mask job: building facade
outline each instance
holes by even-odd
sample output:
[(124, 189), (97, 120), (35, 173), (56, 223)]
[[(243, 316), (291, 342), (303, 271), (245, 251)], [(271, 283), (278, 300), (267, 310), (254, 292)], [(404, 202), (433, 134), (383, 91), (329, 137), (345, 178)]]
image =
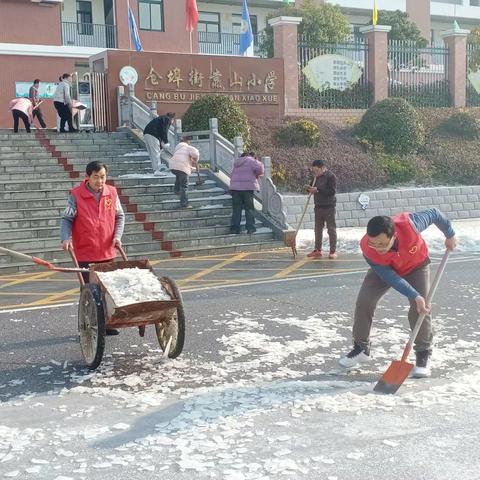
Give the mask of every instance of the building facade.
[[(199, 19), (198, 30), (191, 35), (185, 30), (185, 0), (0, 0), (0, 105), (7, 105), (9, 100), (19, 94), (18, 85), (30, 82), (35, 78), (53, 85), (62, 73), (75, 71), (81, 75), (90, 69), (89, 58), (108, 49), (132, 51), (128, 22), (128, 5), (133, 10), (139, 30), (139, 35), (145, 51), (177, 53), (196, 53), (214, 55), (238, 55), (242, 0), (198, 0)], [(419, 27), (424, 37), (435, 43), (441, 40), (441, 33), (451, 28), (455, 19), (463, 29), (470, 29), (480, 24), (480, 0), (377, 0), (378, 9), (406, 11)], [(249, 10), (257, 50), (269, 16), (287, 3), (301, 4), (303, 0), (248, 0)], [(339, 5), (349, 18), (354, 32), (370, 22), (373, 0), (315, 0)], [(11, 117), (5, 108), (0, 108), (0, 127), (11, 126)], [(53, 126), (55, 116), (53, 108), (44, 108), (49, 126)]]

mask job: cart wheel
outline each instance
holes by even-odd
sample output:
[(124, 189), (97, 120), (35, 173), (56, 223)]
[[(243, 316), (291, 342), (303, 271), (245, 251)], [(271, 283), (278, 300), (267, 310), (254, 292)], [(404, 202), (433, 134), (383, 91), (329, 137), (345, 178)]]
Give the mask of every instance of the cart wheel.
[(175, 358), (180, 355), (183, 349), (185, 336), (185, 316), (182, 297), (180, 292), (174, 280), (168, 277), (162, 277), (161, 280), (167, 291), (172, 298), (179, 300), (179, 304), (174, 313), (167, 321), (155, 324), (156, 333), (161, 348), (164, 352), (171, 337), (171, 341), (168, 356), (170, 358)]
[(78, 312), (78, 325), (81, 350), (86, 363), (90, 369), (96, 369), (99, 365), (103, 356), (105, 345), (105, 316), (103, 300), (100, 288), (97, 284), (87, 283), (81, 289)]

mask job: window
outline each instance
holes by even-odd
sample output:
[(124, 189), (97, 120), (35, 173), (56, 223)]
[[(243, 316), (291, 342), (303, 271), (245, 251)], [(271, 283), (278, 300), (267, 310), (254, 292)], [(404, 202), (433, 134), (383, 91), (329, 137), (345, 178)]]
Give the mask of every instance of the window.
[(93, 35), (93, 26), (92, 9), (92, 5), (90, 1), (82, 0), (77, 2), (77, 28), (78, 34), (83, 35)]
[[(255, 15), (250, 15), (250, 20), (252, 31), (253, 37), (254, 35), (254, 45), (257, 45), (258, 41), (258, 27), (257, 16)], [(241, 21), (242, 15), (240, 14), (233, 14), (232, 31), (233, 33), (237, 35), (241, 33), (240, 29), (241, 25)]]
[(138, 0), (139, 22), (139, 28), (143, 30), (164, 31), (163, 6), (163, 0)]
[(220, 14), (213, 12), (199, 12), (198, 32), (205, 32), (200, 36), (204, 37), (206, 42), (211, 43), (220, 43)]

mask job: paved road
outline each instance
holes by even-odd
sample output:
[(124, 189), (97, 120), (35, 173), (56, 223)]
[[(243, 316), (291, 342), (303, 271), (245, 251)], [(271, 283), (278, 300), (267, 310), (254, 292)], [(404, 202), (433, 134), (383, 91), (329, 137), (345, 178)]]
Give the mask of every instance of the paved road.
[[(476, 436), (480, 391), (478, 387), (479, 345), (478, 303), (480, 298), (478, 255), (453, 255), (437, 294), (435, 323), (437, 331), (433, 378), (421, 381), (408, 380), (395, 397), (372, 396), (371, 389), (392, 359), (397, 359), (407, 337), (406, 301), (394, 292), (387, 294), (378, 313), (373, 338), (374, 362), (363, 370), (347, 374), (337, 367), (337, 358), (350, 347), (351, 313), (365, 266), (359, 256), (348, 257), (335, 272), (330, 262), (306, 262), (298, 267), (278, 255), (250, 260), (250, 274), (240, 268), (234, 285), (231, 271), (221, 271), (218, 260), (195, 271), (173, 271), (171, 276), (187, 278), (184, 299), (187, 315), (187, 340), (183, 354), (176, 361), (163, 361), (151, 328), (141, 340), (134, 329), (123, 330), (120, 336), (107, 339), (105, 360), (95, 374), (84, 370), (76, 337), (76, 305), (0, 314), (2, 341), (0, 348), (0, 472), (19, 478), (103, 478), (156, 478), (164, 473), (175, 479), (200, 478), (243, 479), (278, 478), (347, 480), (353, 475), (373, 479), (397, 478), (446, 479), (450, 477), (480, 479)], [(216, 287), (199, 280), (206, 276)]]

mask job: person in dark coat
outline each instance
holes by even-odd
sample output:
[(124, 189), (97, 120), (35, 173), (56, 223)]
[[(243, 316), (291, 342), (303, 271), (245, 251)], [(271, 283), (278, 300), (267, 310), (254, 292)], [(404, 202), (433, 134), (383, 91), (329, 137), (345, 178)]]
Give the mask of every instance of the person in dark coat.
[(170, 112), (165, 115), (159, 116), (150, 121), (144, 129), (144, 142), (149, 153), (152, 164), (152, 168), (155, 174), (160, 174), (161, 157), (160, 159), (161, 150), (165, 144), (168, 144), (168, 130), (173, 121), (175, 114)]
[(39, 106), (42, 101), (40, 98), (39, 88), (40, 88), (40, 79), (35, 79), (32, 85), (29, 90), (29, 98), (32, 103), (33, 107), (33, 119), (37, 117), (42, 129), (46, 129), (46, 124), (44, 120), (42, 112)]
[(316, 258), (322, 257), (322, 238), (324, 225), (326, 224), (329, 240), (330, 247), (329, 258), (333, 260), (337, 258), (336, 250), (337, 238), (335, 214), (336, 216), (336, 177), (331, 171), (327, 170), (326, 163), (322, 160), (315, 160), (312, 164), (312, 170), (315, 177), (315, 182), (313, 186), (306, 186), (307, 193), (313, 193), (314, 197), (315, 227), (315, 247), (313, 251), (307, 255), (307, 257)]

